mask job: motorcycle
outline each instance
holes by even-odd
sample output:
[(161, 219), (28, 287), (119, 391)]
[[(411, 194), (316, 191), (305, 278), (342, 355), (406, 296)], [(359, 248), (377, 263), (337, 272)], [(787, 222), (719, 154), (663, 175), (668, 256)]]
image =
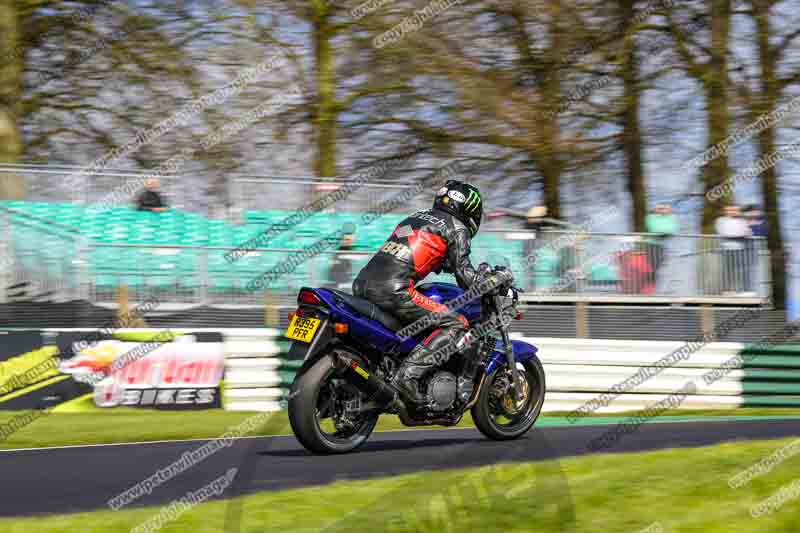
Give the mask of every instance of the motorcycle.
[[(482, 434), (493, 440), (508, 440), (520, 437), (534, 425), (542, 408), (545, 392), (545, 375), (535, 346), (509, 338), (508, 328), (511, 320), (523, 318), (517, 307), (521, 290), (513, 286), (513, 274), (502, 266), (489, 269), (487, 264), (482, 272), (495, 287), (457, 309), (470, 323), (469, 343), (478, 343), (470, 351), (475, 361), (463, 356), (464, 348), (421, 379), (421, 390), (428, 392), (424, 406), (405, 401), (390, 384), (403, 359), (430, 331), (431, 327), (405, 338), (397, 336), (402, 327), (395, 318), (368, 301), (339, 290), (302, 287), (298, 294), (298, 308), (291, 314), (286, 336), (293, 340), (288, 358), (303, 361), (288, 394), (289, 420), (295, 436), (308, 451), (321, 454), (347, 453), (363, 445), (372, 433), (382, 413), (397, 414), (405, 426), (437, 425), (454, 427), (470, 409), (475, 424)], [(445, 304), (464, 295), (464, 291), (454, 284), (434, 282), (417, 285), (417, 290), (437, 302)], [(379, 408), (394, 397), (400, 398), (387, 407)]]

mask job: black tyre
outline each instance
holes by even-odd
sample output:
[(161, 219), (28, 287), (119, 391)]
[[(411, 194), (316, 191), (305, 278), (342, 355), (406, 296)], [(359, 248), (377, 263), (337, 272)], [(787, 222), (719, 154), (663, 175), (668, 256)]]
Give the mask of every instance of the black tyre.
[(331, 358), (324, 356), (304, 373), (297, 375), (291, 387), (288, 405), (289, 420), (293, 431), (299, 442), (310, 452), (320, 454), (333, 454), (346, 453), (354, 450), (365, 443), (373, 431), (378, 419), (378, 414), (363, 415), (355, 420), (348, 420), (346, 426), (343, 426), (340, 414), (342, 403), (357, 398), (360, 394), (356, 389), (337, 377)]
[(511, 374), (505, 365), (501, 366), (488, 376), (480, 392), (478, 400), (471, 411), (476, 426), (482, 434), (493, 440), (509, 440), (518, 438), (527, 432), (535, 423), (541, 411), (546, 390), (544, 369), (536, 356), (522, 363), (517, 363), (518, 374), (523, 381), (523, 398), (516, 401), (511, 390)]

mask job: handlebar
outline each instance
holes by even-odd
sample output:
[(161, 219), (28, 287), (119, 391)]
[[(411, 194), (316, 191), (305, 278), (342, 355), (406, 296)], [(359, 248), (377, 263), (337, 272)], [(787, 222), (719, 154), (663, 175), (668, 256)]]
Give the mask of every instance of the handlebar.
[[(484, 301), (493, 312), (500, 313), (505, 310), (513, 310), (517, 319), (520, 319), (522, 315), (516, 311), (516, 307), (519, 302), (519, 294), (524, 292), (524, 290), (514, 286), (514, 277), (510, 269), (504, 266), (496, 266), (491, 269), (487, 263), (481, 263), (478, 268), (478, 274), (483, 280), (494, 279), (498, 284), (483, 294)], [(503, 298), (512, 298), (510, 305), (503, 305)]]
[(489, 295), (498, 295), (506, 296), (510, 290), (513, 294), (515, 303), (518, 299), (518, 294), (524, 292), (523, 289), (514, 286), (514, 276), (510, 269), (504, 266), (498, 265), (490, 268), (488, 263), (480, 263), (478, 270), (478, 275), (485, 279), (490, 278), (494, 276), (500, 279), (500, 283), (486, 294)]

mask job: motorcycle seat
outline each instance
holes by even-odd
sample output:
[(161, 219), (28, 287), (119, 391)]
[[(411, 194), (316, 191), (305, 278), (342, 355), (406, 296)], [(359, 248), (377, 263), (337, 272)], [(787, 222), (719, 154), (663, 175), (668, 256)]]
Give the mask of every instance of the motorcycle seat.
[(340, 298), (346, 303), (361, 314), (371, 319), (378, 321), (390, 330), (394, 332), (402, 328), (402, 324), (393, 316), (387, 313), (371, 302), (365, 299), (360, 298), (339, 290), (331, 289), (331, 292)]

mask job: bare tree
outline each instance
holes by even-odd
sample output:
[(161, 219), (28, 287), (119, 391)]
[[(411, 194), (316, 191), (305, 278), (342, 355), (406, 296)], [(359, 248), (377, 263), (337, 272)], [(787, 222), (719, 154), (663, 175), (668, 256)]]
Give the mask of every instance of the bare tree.
[[(682, 4), (677, 8), (674, 2), (668, 5), (666, 12), (670, 32), (684, 69), (701, 87), (705, 98), (707, 113), (708, 147), (712, 147), (719, 144), (728, 136), (731, 125), (728, 62), (730, 51), (732, 0), (712, 0), (686, 7)], [(728, 153), (722, 153), (707, 164), (701, 171), (704, 193), (709, 191), (729, 178), (730, 167)], [(702, 219), (702, 229), (704, 233), (713, 233), (714, 220), (720, 215), (720, 205), (706, 199), (703, 206)], [(710, 27), (710, 32), (699, 30), (704, 27)]]
[[(742, 10), (742, 14), (752, 18), (755, 25), (755, 59), (752, 63), (740, 55), (735, 56), (736, 64), (731, 74), (736, 88), (745, 106), (744, 117), (748, 123), (759, 123), (759, 131), (755, 139), (759, 158), (764, 158), (776, 153), (778, 146), (777, 138), (781, 120), (763, 120), (775, 115), (781, 105), (787, 98), (792, 87), (800, 86), (800, 64), (795, 56), (800, 47), (800, 32), (797, 28), (798, 19), (794, 3), (771, 0), (748, 0), (749, 10)], [(768, 165), (760, 175), (761, 187), (765, 213), (769, 227), (768, 244), (770, 253), (774, 303), (779, 308), (786, 308), (787, 286), (786, 280), (787, 260), (782, 231), (782, 222), (779, 209), (779, 165)], [(795, 22), (783, 25), (786, 30), (780, 33), (776, 28), (775, 22), (778, 18)]]

